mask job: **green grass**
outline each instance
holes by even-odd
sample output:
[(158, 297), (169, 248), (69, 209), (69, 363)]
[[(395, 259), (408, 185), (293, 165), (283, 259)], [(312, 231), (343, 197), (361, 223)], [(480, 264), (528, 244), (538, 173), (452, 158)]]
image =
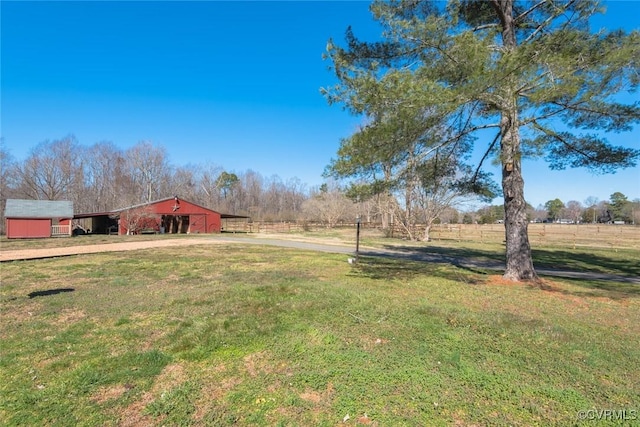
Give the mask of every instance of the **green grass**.
[[(526, 285), (505, 285), (495, 276), (443, 265), (363, 257), (357, 266), (348, 265), (345, 256), (252, 246), (200, 246), (3, 263), (1, 267), (0, 316), (0, 423), (4, 425), (142, 425), (337, 425), (349, 416), (345, 425), (580, 425), (578, 410), (640, 410), (640, 298), (635, 285), (578, 281), (554, 281), (544, 290)], [(626, 267), (632, 254), (614, 253), (545, 255), (544, 251), (535, 253), (541, 263), (567, 262), (632, 274), (635, 267)], [(500, 257), (499, 247), (459, 249), (491, 259)]]

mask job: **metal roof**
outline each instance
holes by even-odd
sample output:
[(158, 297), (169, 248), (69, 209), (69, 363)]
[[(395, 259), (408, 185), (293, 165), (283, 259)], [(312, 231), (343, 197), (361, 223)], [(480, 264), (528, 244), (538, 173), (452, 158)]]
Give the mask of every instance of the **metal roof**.
[(134, 209), (159, 203), (176, 198), (178, 196), (173, 196), (175, 197), (168, 197), (163, 199), (151, 201), (130, 206), (122, 208), (116, 209), (112, 212), (114, 213), (121, 212)]
[(15, 199), (7, 199), (5, 210), (5, 218), (73, 218), (73, 201), (67, 201), (33, 200)]
[(178, 199), (179, 201), (183, 201), (190, 204), (212, 212), (220, 213), (214, 210), (197, 204), (181, 198), (177, 196), (172, 196), (174, 197), (169, 197), (162, 199), (148, 202), (135, 205), (114, 210), (112, 213), (118, 213), (147, 206), (153, 205), (159, 203), (165, 202), (165, 201)]

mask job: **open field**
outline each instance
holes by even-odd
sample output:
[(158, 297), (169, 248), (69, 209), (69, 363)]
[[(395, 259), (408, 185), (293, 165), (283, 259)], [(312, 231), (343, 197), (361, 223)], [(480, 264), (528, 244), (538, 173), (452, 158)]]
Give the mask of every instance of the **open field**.
[[(610, 249), (623, 248), (640, 249), (640, 226), (603, 224), (559, 224), (533, 223), (528, 225), (528, 232), (530, 241), (533, 246), (558, 246), (575, 248), (603, 248)], [(504, 224), (439, 224), (433, 226), (429, 236), (436, 241), (458, 241), (488, 243), (500, 243), (504, 241)], [(302, 233), (321, 234), (329, 232), (321, 224), (299, 224), (287, 222), (281, 223), (262, 223), (258, 222), (253, 224), (239, 223), (231, 224), (225, 229), (256, 233)], [(402, 239), (405, 234), (401, 226), (397, 224), (390, 234), (395, 238)], [(347, 231), (351, 233), (355, 228), (355, 224), (346, 224), (332, 231), (342, 232)], [(379, 225), (362, 223), (363, 230), (374, 231)], [(424, 235), (418, 231), (416, 235)]]
[[(366, 257), (356, 267), (345, 263), (345, 256), (250, 245), (200, 245), (187, 248), (169, 248), (3, 263), (0, 296), (0, 421), (5, 425), (291, 425), (547, 425), (599, 425), (593, 419), (629, 426), (640, 414), (640, 289), (635, 285), (584, 281), (554, 281), (543, 290), (525, 285), (505, 285), (497, 276), (441, 264), (430, 264)], [(628, 275), (638, 270), (631, 261), (636, 251), (602, 251), (589, 260), (585, 251), (534, 252), (537, 263), (582, 263)], [(424, 250), (454, 250), (491, 258), (501, 256), (499, 244), (457, 247), (451, 242)], [(339, 234), (326, 233), (324, 239), (342, 239)], [(372, 246), (379, 237), (366, 235)]]
[[(574, 249), (581, 248), (602, 248), (611, 249), (628, 248), (640, 250), (640, 226), (601, 224), (551, 224), (537, 223), (528, 225), (528, 231), (530, 242), (533, 247), (560, 246)], [(435, 240), (471, 241), (488, 243), (495, 242), (502, 242), (504, 238), (504, 224), (487, 224), (483, 225), (471, 224), (458, 224), (454, 225), (438, 225), (432, 230), (431, 237)]]

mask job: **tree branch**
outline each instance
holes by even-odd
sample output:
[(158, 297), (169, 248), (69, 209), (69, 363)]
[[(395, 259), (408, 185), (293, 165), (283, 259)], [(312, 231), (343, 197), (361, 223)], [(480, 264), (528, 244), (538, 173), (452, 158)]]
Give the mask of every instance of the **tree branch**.
[(561, 143), (566, 146), (569, 150), (579, 154), (588, 159), (595, 162), (599, 160), (585, 152), (577, 148), (572, 144), (566, 141), (562, 136), (557, 133), (550, 130), (540, 125), (534, 121), (534, 126), (545, 134)]
[[(523, 43), (527, 43), (528, 42), (547, 26), (547, 24), (560, 15), (557, 13), (550, 16), (540, 24), (536, 28), (533, 33), (528, 36)], [(575, 3), (575, 0), (570, 0), (561, 8), (563, 14), (571, 5)]]
[(494, 139), (481, 159), (474, 173), (473, 177), (472, 182), (475, 182), (477, 178), (481, 168), (484, 162), (501, 136), (501, 132), (498, 132), (495, 137)]
[(470, 31), (474, 32), (479, 31), (489, 28), (494, 28), (498, 27), (498, 24), (493, 23), (491, 24), (486, 24), (475, 27)]
[(529, 8), (528, 10), (522, 13), (513, 20), (516, 22), (518, 22), (536, 9), (542, 5), (548, 2), (548, 0), (543, 0)]

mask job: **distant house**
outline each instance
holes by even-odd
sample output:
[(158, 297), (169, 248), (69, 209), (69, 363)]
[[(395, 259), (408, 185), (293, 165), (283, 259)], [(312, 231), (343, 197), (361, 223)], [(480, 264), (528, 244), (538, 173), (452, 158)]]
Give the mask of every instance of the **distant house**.
[(71, 236), (72, 233), (71, 224), (73, 217), (73, 202), (67, 201), (31, 200), (17, 199), (7, 199), (6, 203), (5, 212), (6, 230), (7, 238), (45, 238), (61, 236)]
[(574, 224), (575, 222), (576, 221), (569, 219), (562, 218), (558, 219), (554, 222), (561, 224)]

